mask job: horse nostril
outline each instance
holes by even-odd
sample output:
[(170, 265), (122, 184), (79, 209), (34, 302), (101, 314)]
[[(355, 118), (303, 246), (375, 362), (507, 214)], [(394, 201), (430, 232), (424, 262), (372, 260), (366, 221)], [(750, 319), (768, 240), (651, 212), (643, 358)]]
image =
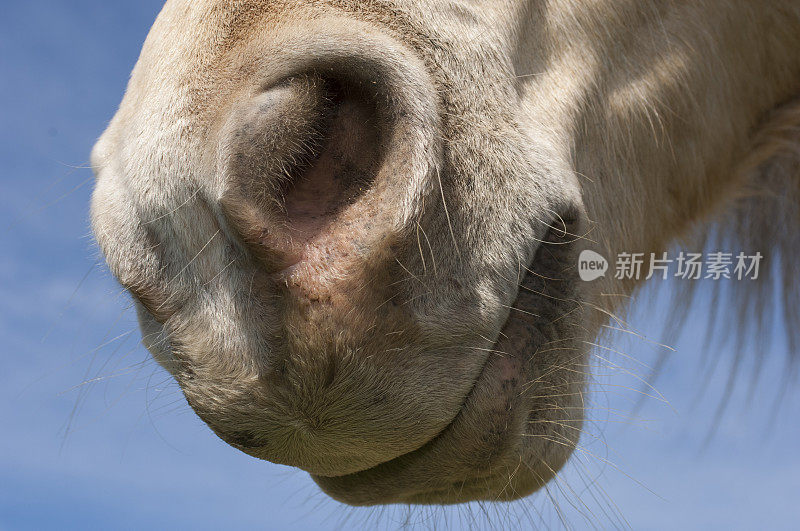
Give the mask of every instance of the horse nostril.
[(319, 147), (315, 158), (298, 172), (283, 190), (282, 202), (286, 225), (293, 240), (309, 241), (335, 222), (341, 213), (369, 190), (378, 168), (380, 153), (380, 133), (376, 110), (367, 97), (337, 83), (329, 83), (328, 97), (333, 104), (323, 136), (317, 140)]
[(220, 160), (225, 161), (226, 191), (222, 199), (223, 211), (250, 251), (270, 273), (276, 273), (313, 256), (352, 257), (363, 252), (372, 241), (385, 240), (383, 218), (390, 213), (392, 205), (386, 202), (375, 182), (383, 163), (388, 126), (388, 113), (377, 104), (377, 96), (362, 90), (359, 83), (351, 80), (339, 82), (313, 75), (290, 78), (280, 85), (239, 104), (232, 113), (225, 128)]

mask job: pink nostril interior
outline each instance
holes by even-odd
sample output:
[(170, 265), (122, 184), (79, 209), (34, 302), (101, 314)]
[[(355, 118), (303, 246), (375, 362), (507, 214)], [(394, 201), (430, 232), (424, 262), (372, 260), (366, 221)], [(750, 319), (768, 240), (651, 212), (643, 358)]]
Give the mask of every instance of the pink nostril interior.
[(284, 207), (289, 237), (298, 242), (310, 242), (333, 225), (344, 209), (353, 204), (363, 195), (368, 192), (378, 168), (380, 153), (380, 135), (373, 109), (359, 100), (345, 98), (335, 109), (326, 138), (322, 141), (319, 155), (284, 188)]
[(383, 240), (385, 224), (380, 221), (391, 207), (384, 202), (385, 191), (377, 190), (378, 174), (384, 161), (384, 138), (389, 136), (385, 117), (380, 113), (374, 95), (365, 94), (360, 88), (310, 75), (296, 77), (242, 102), (231, 116), (225, 131), (227, 138), (225, 158), (228, 190), (221, 200), (223, 210), (252, 253), (268, 271), (275, 273), (283, 271), (301, 262), (312, 260), (320, 263), (314, 269), (323, 270), (331, 263), (367, 251), (370, 241)]

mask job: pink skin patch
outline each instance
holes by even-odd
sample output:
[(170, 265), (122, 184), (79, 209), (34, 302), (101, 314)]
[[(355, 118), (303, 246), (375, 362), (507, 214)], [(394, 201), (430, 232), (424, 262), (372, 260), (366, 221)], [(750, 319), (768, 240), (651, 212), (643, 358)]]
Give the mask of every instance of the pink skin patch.
[(345, 101), (338, 107), (320, 154), (307, 169), (285, 188), (284, 199), (285, 220), (283, 224), (285, 237), (292, 251), (286, 254), (292, 257), (282, 274), (292, 284), (303, 287), (303, 291), (314, 291), (342, 276), (353, 260), (365, 253), (370, 241), (375, 239), (373, 232), (380, 229), (380, 209), (371, 204), (380, 200), (371, 186), (380, 162), (380, 135), (371, 109), (357, 101)]

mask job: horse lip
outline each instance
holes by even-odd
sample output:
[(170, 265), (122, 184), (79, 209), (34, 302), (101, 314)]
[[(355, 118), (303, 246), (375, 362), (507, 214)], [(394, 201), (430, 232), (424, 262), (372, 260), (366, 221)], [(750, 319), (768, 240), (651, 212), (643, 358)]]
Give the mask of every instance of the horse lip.
[(465, 396), (457, 411), (449, 423), (444, 426), (440, 431), (435, 434), (427, 441), (417, 448), (378, 464), (355, 472), (339, 475), (314, 475), (318, 477), (333, 478), (346, 477), (376, 469), (387, 464), (419, 451), (421, 451), (433, 444), (447, 432), (462, 415), (464, 410), (473, 394), (484, 378), (491, 356), (489, 353), (472, 386)]
[[(426, 443), (417, 449), (365, 470), (340, 476), (324, 476), (312, 474), (312, 478), (319, 484), (321, 488), (334, 498), (352, 505), (370, 505), (390, 503), (401, 503), (408, 499), (426, 495), (424, 491), (418, 491), (412, 487), (395, 492), (391, 492), (387, 495), (380, 492), (381, 486), (385, 485), (385, 480), (379, 482), (373, 489), (377, 496), (384, 496), (379, 499), (357, 502), (347, 498), (347, 492), (336, 489), (337, 483), (346, 482), (355, 482), (360, 485), (372, 483), (372, 478), (386, 476), (384, 472), (398, 466), (399, 471), (411, 471), (419, 467), (421, 459), (423, 468), (427, 468), (429, 464), (440, 463), (450, 456), (458, 457), (449, 449), (442, 455), (436, 456), (441, 450), (440, 443), (447, 444), (446, 439), (453, 433), (452, 437), (459, 438), (459, 431), (466, 429), (472, 431), (470, 419), (464, 419), (468, 415), (480, 415), (486, 404), (475, 400), (477, 393), (484, 393), (498, 382), (496, 366), (501, 357), (489, 354), (480, 373), (458, 412), (449, 424)], [(468, 479), (490, 475), (489, 470), (497, 463), (505, 459), (509, 453), (508, 443), (514, 431), (509, 420), (508, 427), (502, 434), (502, 442), (488, 451), (498, 448), (503, 449), (492, 457), (490, 462), (482, 463), (483, 470), (476, 470), (468, 475)], [(519, 403), (504, 411), (508, 418), (513, 417)], [(524, 372), (524, 364), (519, 364), (517, 373)], [(373, 477), (361, 478), (357, 476), (369, 475)], [(478, 450), (486, 450), (487, 446), (483, 446)], [(387, 484), (388, 491), (393, 488)]]
[[(439, 433), (420, 448), (363, 471), (336, 477), (312, 476), (322, 489), (333, 498), (352, 505), (371, 505), (391, 503), (434, 504), (473, 501), (468, 492), (464, 498), (452, 497), (448, 485), (461, 486), (463, 482), (476, 481), (484, 478), (489, 483), (494, 477), (502, 481), (497, 492), (501, 496), (508, 485), (508, 478), (497, 473), (496, 467), (507, 464), (509, 454), (523, 444), (523, 436), (515, 437), (517, 421), (525, 423), (529, 414), (524, 391), (529, 359), (536, 353), (513, 346), (515, 337), (506, 337), (503, 332), (519, 318), (512, 311), (507, 318), (476, 381), (453, 420)], [(445, 468), (460, 458), (446, 440), (452, 431), (453, 441), (462, 433), (475, 433), (474, 421), (466, 417), (479, 418), (487, 412), (498, 411), (497, 404), (505, 397), (510, 407), (503, 411), (505, 428), (489, 453), (490, 458), (478, 467), (465, 469), (463, 478), (447, 478), (439, 485), (415, 485), (411, 482), (400, 488), (393, 485), (413, 477), (415, 469), (425, 477), (434, 478), (437, 464), (443, 462)], [(567, 227), (575, 223), (571, 217), (564, 216), (566, 229), (551, 227), (541, 240), (546, 243), (551, 235), (558, 241), (568, 238), (561, 250), (574, 249), (574, 242)], [(481, 443), (462, 453), (467, 456), (470, 452), (483, 454), (491, 443)], [(575, 279), (569, 276), (555, 280), (577, 285)], [(537, 344), (546, 341), (545, 337), (536, 335)], [(488, 402), (495, 402), (487, 408), (486, 392), (491, 392)], [(514, 304), (524, 295), (521, 287)], [(474, 500), (488, 493), (481, 491)], [(536, 274), (529, 270), (525, 277)], [(510, 348), (505, 345), (506, 341), (512, 341)], [(386, 481), (387, 476), (393, 478), (391, 482)], [(444, 439), (443, 446), (436, 445)], [(495, 354), (499, 349), (506, 352)], [(544, 293), (535, 296), (547, 297)], [(536, 265), (536, 257), (531, 267)], [(480, 393), (485, 397), (476, 397)]]
[[(422, 450), (431, 445), (451, 428), (454, 423), (459, 419), (473, 394), (484, 378), (488, 364), (491, 358), (491, 354), (487, 354), (486, 359), (481, 369), (477, 374), (474, 382), (470, 390), (466, 393), (462, 402), (449, 423), (420, 446), (414, 449), (372, 466), (357, 471), (339, 475), (332, 475), (312, 474), (313, 476), (323, 478), (342, 478), (374, 470), (394, 461), (414, 453)], [(230, 441), (223, 437), (229, 445), (241, 451), (246, 454), (256, 458), (265, 459), (259, 450), (268, 448), (268, 445), (260, 444), (249, 445)]]
[[(500, 339), (499, 337), (493, 345), (492, 352), (487, 352), (480, 370), (476, 374), (473, 384), (465, 395), (460, 405), (449, 422), (440, 430), (418, 447), (380, 463), (356, 471), (343, 474), (311, 474), (315, 478), (334, 479), (346, 478), (377, 470), (388, 465), (418, 452), (422, 452), (434, 445), (440, 439), (447, 434), (462, 417), (469, 408), (473, 396), (479, 388), (490, 383), (487, 379), (488, 368), (493, 360), (493, 356), (498, 356), (493, 351)], [(246, 445), (228, 442), (233, 447), (253, 457), (264, 459), (259, 450), (269, 447), (265, 445)], [(524, 370), (524, 366), (520, 366), (520, 370)]]

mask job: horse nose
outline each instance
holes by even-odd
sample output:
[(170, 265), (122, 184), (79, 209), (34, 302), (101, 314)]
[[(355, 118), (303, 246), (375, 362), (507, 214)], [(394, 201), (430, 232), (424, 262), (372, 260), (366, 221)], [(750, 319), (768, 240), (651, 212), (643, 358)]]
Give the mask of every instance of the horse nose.
[(307, 271), (316, 283), (327, 283), (382, 256), (417, 219), (440, 157), (436, 105), (427, 80), (414, 60), (400, 61), (391, 47), (383, 56), (368, 47), (359, 51), (355, 43), (348, 53), (334, 58), (318, 58), (325, 68), (311, 66), (234, 102), (221, 133), (220, 148), (225, 191), (221, 199), (222, 211), (248, 249), (268, 273)]
[[(252, 91), (231, 93), (231, 102), (220, 107), (220, 125), (214, 130), (218, 181), (221, 185), (216, 219), (243, 256), (231, 269), (255, 280), (248, 289), (230, 293), (238, 315), (247, 315), (258, 330), (240, 351), (252, 379), (218, 377), (239, 367), (228, 358), (209, 362), (220, 370), (208, 370), (183, 385), (191, 405), (221, 437), (251, 455), (329, 476), (359, 471), (420, 447), (449, 423), (474, 379), (475, 364), (459, 362), (446, 386), (436, 396), (412, 396), (407, 390), (426, 382), (433, 384), (429, 349), (416, 346), (423, 335), (414, 316), (400, 304), (383, 304), (397, 288), (388, 268), (397, 253), (402, 261), (412, 227), (426, 223), (422, 207), (431, 191), (442, 156), (436, 91), (419, 58), (387, 37), (351, 34), (339, 24), (336, 34), (317, 44), (318, 35), (274, 53), (297, 54), (280, 62), (293, 68), (252, 85)], [(406, 346), (400, 366), (395, 341)]]

